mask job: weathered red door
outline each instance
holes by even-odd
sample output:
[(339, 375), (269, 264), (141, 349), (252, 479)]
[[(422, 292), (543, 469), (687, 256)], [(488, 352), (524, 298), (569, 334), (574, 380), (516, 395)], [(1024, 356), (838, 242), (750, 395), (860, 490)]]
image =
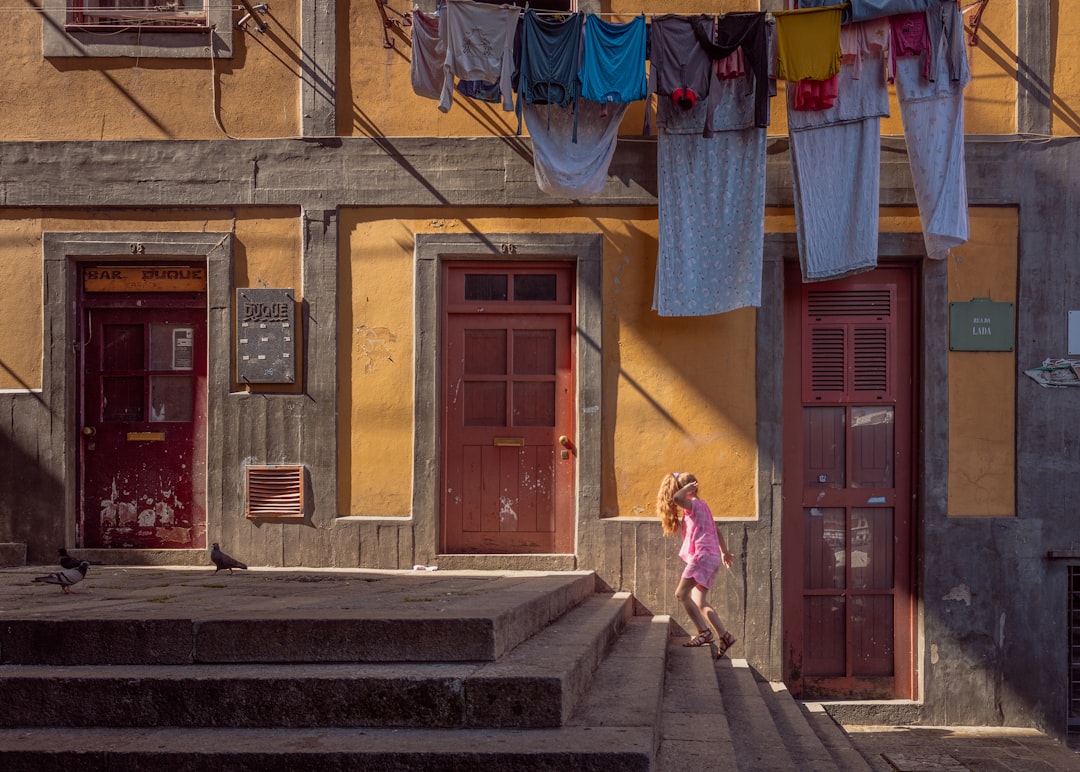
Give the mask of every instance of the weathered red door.
[(795, 695), (805, 698), (914, 698), (914, 609), (912, 579), (913, 355), (913, 277), (910, 268), (888, 267), (842, 281), (802, 284), (797, 266), (787, 272), (786, 290), (784, 505), (784, 631), (786, 678)]
[(443, 410), (443, 480), (441, 502), (441, 550), (450, 553), (573, 553), (573, 440), (573, 268), (565, 263), (457, 264), (444, 265)]
[(79, 457), (78, 544), (83, 548), (202, 548), (206, 546), (206, 308), (156, 307), (166, 303), (162, 295), (112, 297), (103, 306), (84, 300), (81, 312), (80, 452)]

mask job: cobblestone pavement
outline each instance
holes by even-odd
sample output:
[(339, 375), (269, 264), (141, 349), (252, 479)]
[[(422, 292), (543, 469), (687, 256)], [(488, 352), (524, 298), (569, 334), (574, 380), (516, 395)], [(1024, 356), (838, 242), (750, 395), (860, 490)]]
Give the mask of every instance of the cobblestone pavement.
[(924, 727), (844, 726), (850, 739), (877, 772), (1063, 772), (1080, 771), (1080, 738), (1073, 737), (1072, 747), (1032, 729), (992, 727)]

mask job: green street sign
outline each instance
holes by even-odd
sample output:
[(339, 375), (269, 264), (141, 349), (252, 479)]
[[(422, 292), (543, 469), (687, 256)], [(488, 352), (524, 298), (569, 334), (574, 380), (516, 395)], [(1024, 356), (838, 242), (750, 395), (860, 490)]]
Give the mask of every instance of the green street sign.
[(950, 351), (1012, 351), (1014, 347), (1014, 304), (1010, 302), (995, 302), (987, 298), (974, 298), (968, 302), (950, 302)]

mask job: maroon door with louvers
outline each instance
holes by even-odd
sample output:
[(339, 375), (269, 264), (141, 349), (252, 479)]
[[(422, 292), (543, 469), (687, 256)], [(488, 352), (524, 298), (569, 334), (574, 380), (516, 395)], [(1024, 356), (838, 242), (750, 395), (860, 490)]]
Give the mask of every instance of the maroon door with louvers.
[(443, 438), (441, 516), (441, 550), (450, 553), (572, 553), (574, 548), (573, 359), (573, 267), (567, 264), (447, 264), (443, 277), (444, 300), (442, 372)]
[(797, 697), (820, 699), (892, 699), (915, 697), (912, 508), (913, 494), (914, 268), (886, 267), (844, 280), (803, 284), (795, 265), (786, 274), (785, 321), (784, 492), (783, 526), (785, 679)]
[(99, 307), (86, 302), (81, 309), (81, 358), (79, 423), (79, 483), (77, 544), (86, 548), (202, 548), (206, 546), (206, 308), (152, 307), (168, 303), (160, 294), (110, 299), (109, 305), (125, 304), (129, 307)]

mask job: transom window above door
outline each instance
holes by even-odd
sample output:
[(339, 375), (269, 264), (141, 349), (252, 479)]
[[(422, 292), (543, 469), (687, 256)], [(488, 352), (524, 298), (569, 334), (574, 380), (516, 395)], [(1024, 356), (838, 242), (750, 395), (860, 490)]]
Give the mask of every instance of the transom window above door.
[(490, 309), (493, 304), (539, 304), (544, 306), (565, 304), (569, 302), (571, 288), (568, 280), (560, 272), (552, 270), (524, 270), (496, 271), (479, 267), (452, 273), (448, 278), (449, 284), (447, 298), (450, 304), (483, 304)]

